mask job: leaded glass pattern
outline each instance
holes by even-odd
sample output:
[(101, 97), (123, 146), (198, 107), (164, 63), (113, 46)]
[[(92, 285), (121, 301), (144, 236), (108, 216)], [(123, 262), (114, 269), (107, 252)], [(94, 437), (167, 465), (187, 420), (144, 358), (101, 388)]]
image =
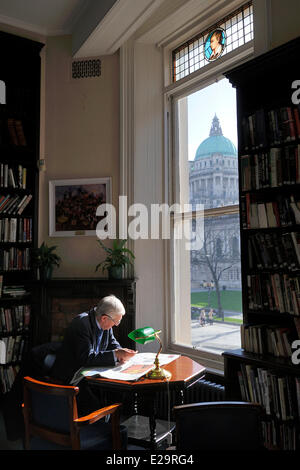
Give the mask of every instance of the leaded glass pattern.
[(203, 32), (199, 34), (177, 48), (173, 52), (173, 81), (175, 82), (210, 64), (205, 55), (204, 47), (206, 40), (213, 30), (220, 28), (225, 31), (226, 39), (226, 44), (222, 53), (222, 57), (228, 53), (240, 47), (253, 39), (254, 35), (253, 28), (253, 7), (252, 2), (248, 2), (230, 15), (219, 21)]

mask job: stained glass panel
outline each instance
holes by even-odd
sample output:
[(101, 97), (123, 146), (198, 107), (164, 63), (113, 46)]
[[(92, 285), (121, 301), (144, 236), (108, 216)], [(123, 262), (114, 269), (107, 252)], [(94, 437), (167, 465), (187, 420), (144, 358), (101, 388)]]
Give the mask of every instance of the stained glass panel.
[[(253, 8), (252, 1), (248, 3), (236, 10), (230, 15), (209, 28), (209, 29), (199, 34), (177, 48), (173, 52), (173, 81), (175, 82), (189, 75), (199, 69), (207, 65), (211, 62), (252, 40), (254, 36), (253, 27)], [(216, 45), (219, 49), (212, 58), (212, 42), (216, 37), (215, 32), (219, 32), (219, 43)]]

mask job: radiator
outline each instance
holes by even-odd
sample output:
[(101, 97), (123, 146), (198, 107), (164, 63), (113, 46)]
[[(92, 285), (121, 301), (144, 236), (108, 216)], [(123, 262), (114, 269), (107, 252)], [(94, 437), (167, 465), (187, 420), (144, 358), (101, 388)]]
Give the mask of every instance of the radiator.
[[(217, 401), (221, 401), (225, 400), (225, 390), (224, 386), (205, 379), (201, 379), (185, 391), (180, 398), (180, 401), (185, 404), (201, 402)], [(172, 390), (168, 392), (163, 392), (157, 393), (156, 406), (156, 414), (158, 418), (163, 419), (168, 419), (168, 413), (172, 410), (174, 405), (178, 404), (178, 394)]]
[(200, 379), (196, 384), (188, 389), (186, 393), (185, 399), (185, 403), (207, 402), (210, 401), (221, 401), (225, 400), (225, 389), (223, 385), (217, 384), (208, 380)]

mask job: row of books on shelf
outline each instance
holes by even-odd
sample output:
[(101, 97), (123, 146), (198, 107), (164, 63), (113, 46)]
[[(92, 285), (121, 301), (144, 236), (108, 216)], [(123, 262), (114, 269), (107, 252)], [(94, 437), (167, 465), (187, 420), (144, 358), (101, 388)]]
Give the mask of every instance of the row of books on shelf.
[(299, 339), (298, 336), (291, 327), (284, 327), (276, 325), (266, 325), (262, 324), (256, 325), (247, 325), (243, 324), (241, 327), (241, 345), (244, 350), (248, 352), (263, 355), (267, 354), (276, 357), (288, 358), (291, 359), (293, 353), (292, 346), (294, 340)]
[(32, 194), (22, 195), (11, 195), (7, 194), (9, 195), (1, 195), (0, 198), (0, 214), (15, 215), (21, 215), (32, 199)]
[(290, 376), (273, 372), (273, 371), (266, 368), (257, 367), (246, 363), (241, 363), (238, 373), (238, 378), (242, 399), (246, 401), (260, 403), (265, 411), (266, 415), (274, 415), (278, 419), (284, 421), (300, 419), (300, 377)]
[(15, 305), (9, 308), (7, 307), (0, 307), (0, 335), (4, 333), (9, 333), (15, 331), (20, 331), (28, 329), (30, 321), (31, 311), (31, 306), (27, 304), (22, 305)]
[(287, 313), (298, 316), (300, 315), (300, 276), (291, 276), (288, 274), (276, 273), (272, 274), (266, 273), (258, 274), (247, 275), (248, 303), (249, 310), (269, 311), (283, 313)]
[(8, 249), (0, 249), (0, 271), (10, 271), (27, 270), (31, 269), (30, 256), (30, 248), (22, 248), (12, 247)]
[(27, 185), (27, 168), (19, 164), (15, 167), (9, 165), (1, 162), (0, 167), (0, 187), (6, 188), (10, 187), (15, 188), (26, 189)]
[(23, 122), (22, 119), (10, 117), (6, 117), (2, 116), (0, 119), (0, 143), (5, 144), (10, 144), (23, 147), (27, 145), (27, 140), (25, 135)]
[(295, 423), (285, 422), (279, 422), (274, 420), (262, 421), (262, 433), (265, 447), (270, 450), (294, 451), (299, 449), (299, 434), (298, 427)]
[(249, 269), (267, 269), (279, 269), (291, 271), (296, 271), (300, 269), (300, 232), (288, 232), (284, 233), (272, 232), (262, 232), (258, 231), (254, 233), (250, 233), (247, 239), (247, 252)]
[(293, 225), (300, 224), (300, 202), (295, 199), (293, 195), (287, 196), (278, 195), (274, 196), (273, 200), (266, 201), (256, 200), (254, 194), (247, 193), (246, 195), (241, 197), (241, 207), (242, 227), (251, 229), (260, 228), (268, 228), (285, 227)]
[(20, 369), (20, 365), (10, 365), (8, 366), (0, 366), (0, 392), (4, 394), (9, 392), (11, 389), (17, 375)]
[(0, 364), (8, 364), (12, 362), (18, 362), (22, 360), (25, 344), (26, 341), (28, 340), (27, 337), (21, 335), (11, 336), (2, 337), (0, 340)]
[(3, 285), (3, 275), (0, 275), (0, 296), (18, 298), (29, 295), (29, 293), (23, 285)]
[(32, 218), (4, 218), (0, 220), (0, 242), (8, 242), (12, 243), (17, 242), (19, 243), (32, 242)]
[(242, 118), (242, 147), (244, 150), (257, 149), (262, 147), (271, 146), (294, 141), (298, 138), (300, 138), (300, 122), (299, 118), (300, 110), (299, 111), (299, 105), (295, 107), (287, 106), (269, 110), (259, 109), (249, 115)]
[(299, 444), (298, 427), (294, 424), (283, 422), (276, 422), (274, 419), (269, 421), (262, 421), (262, 433), (265, 445), (266, 448), (270, 450), (291, 451), (299, 450)]
[(242, 155), (240, 159), (241, 171), (241, 185), (242, 191), (258, 190), (265, 188), (280, 187), (284, 185), (300, 184), (300, 144), (296, 145), (290, 145), (283, 147), (273, 147), (268, 151), (252, 154)]

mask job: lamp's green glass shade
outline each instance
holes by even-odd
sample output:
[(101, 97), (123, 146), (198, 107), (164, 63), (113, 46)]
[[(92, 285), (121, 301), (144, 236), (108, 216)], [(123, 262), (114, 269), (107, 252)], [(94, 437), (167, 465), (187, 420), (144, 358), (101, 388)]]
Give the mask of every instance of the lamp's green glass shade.
[(156, 338), (155, 333), (159, 333), (160, 330), (155, 331), (152, 327), (142, 327), (144, 328), (140, 328), (133, 331), (128, 334), (128, 337), (134, 341), (140, 344), (146, 344), (146, 343), (154, 341)]
[(160, 343), (160, 348), (155, 358), (154, 365), (154, 369), (147, 373), (146, 377), (150, 379), (163, 380), (168, 379), (166, 380), (171, 380), (172, 374), (168, 371), (164, 370), (160, 368), (159, 361), (158, 357), (162, 349), (162, 344), (158, 334), (161, 333), (161, 330), (154, 330), (154, 328), (148, 326), (148, 327), (139, 328), (129, 333), (128, 337), (134, 341), (140, 344), (145, 344), (152, 341), (156, 340)]

